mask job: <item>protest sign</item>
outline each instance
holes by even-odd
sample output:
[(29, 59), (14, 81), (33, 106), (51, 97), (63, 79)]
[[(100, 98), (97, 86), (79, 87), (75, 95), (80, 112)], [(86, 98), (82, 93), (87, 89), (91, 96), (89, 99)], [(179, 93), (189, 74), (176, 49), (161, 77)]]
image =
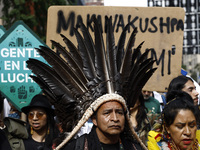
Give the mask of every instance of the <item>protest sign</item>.
[(94, 6), (51, 6), (48, 11), (47, 34), (47, 46), (52, 47), (50, 40), (54, 40), (60, 43), (66, 47), (60, 34), (67, 36), (73, 43), (77, 43), (74, 33), (73, 28), (79, 28), (79, 22), (83, 22), (87, 27), (93, 36), (92, 16), (96, 16), (101, 26), (102, 31), (105, 39), (105, 35), (106, 29), (105, 30), (106, 17), (112, 16), (113, 27), (115, 36), (115, 41), (117, 42), (119, 38), (121, 32), (127, 23), (131, 23), (129, 34), (129, 36), (131, 32), (136, 26), (138, 29), (138, 33), (136, 37), (135, 48), (143, 41), (145, 41), (142, 47), (142, 50), (151, 49), (149, 57), (153, 57), (157, 60), (154, 67), (158, 67), (157, 71), (153, 75), (144, 88), (147, 90), (163, 91), (162, 92), (166, 91), (169, 83), (173, 78), (181, 74), (182, 55), (183, 35), (184, 23), (184, 19), (185, 13), (183, 8), (175, 7), (156, 8), (154, 7), (116, 7)]
[(28, 105), (31, 101), (32, 97), (41, 92), (40, 88), (29, 76), (31, 72), (26, 66), (26, 61), (30, 58), (35, 58), (45, 62), (43, 58), (39, 55), (35, 49), (41, 45), (45, 46), (46, 44), (42, 41), (39, 38), (28, 26), (21, 21), (17, 21), (0, 39), (0, 90), (5, 97), (19, 110), (23, 107)]

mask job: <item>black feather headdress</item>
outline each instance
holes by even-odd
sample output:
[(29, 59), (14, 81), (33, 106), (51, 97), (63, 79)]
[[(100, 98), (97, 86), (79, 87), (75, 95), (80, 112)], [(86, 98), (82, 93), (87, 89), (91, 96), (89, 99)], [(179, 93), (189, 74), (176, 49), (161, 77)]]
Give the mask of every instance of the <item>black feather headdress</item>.
[[(122, 32), (117, 45), (115, 45), (115, 41), (111, 18), (106, 18), (107, 24), (106, 43), (104, 43), (102, 33), (96, 18), (93, 19), (94, 25), (94, 40), (84, 24), (80, 23), (80, 31), (74, 28), (74, 30), (78, 45), (77, 47), (65, 36), (61, 35), (68, 49), (67, 49), (55, 41), (51, 41), (53, 45), (59, 53), (59, 54), (46, 47), (37, 48), (38, 53), (50, 64), (48, 65), (34, 59), (28, 59), (27, 64), (28, 68), (37, 76), (31, 76), (34, 81), (40, 86), (45, 94), (50, 97), (52, 103), (55, 107), (55, 112), (59, 120), (62, 124), (63, 130), (70, 133), (63, 142), (55, 149), (59, 149), (74, 136), (81, 127), (92, 115), (102, 103), (112, 100), (116, 100), (120, 102), (128, 113), (128, 108), (133, 107), (139, 96), (140, 92), (145, 84), (152, 75), (156, 69), (153, 68), (154, 60), (150, 58), (148, 60), (147, 58), (149, 50), (142, 54), (141, 49), (143, 42), (135, 48), (134, 47), (137, 30), (137, 28), (134, 29), (126, 45), (125, 43), (129, 25), (128, 23)], [(129, 115), (127, 112), (126, 117), (132, 132), (137, 140), (145, 147), (136, 134), (129, 119)]]

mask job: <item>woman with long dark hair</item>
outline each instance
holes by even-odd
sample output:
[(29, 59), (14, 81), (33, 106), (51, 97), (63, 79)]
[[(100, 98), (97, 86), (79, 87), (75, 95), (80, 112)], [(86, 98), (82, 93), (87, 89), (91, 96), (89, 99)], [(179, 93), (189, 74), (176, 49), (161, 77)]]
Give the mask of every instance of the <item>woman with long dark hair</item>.
[(186, 76), (181, 75), (179, 76), (178, 76), (171, 80), (170, 85), (169, 83), (168, 91), (166, 96), (167, 102), (170, 101), (170, 98), (168, 98), (170, 92), (173, 91), (183, 91), (187, 93), (192, 97), (194, 104), (194, 105), (198, 105), (198, 97), (199, 93), (196, 90), (196, 88), (192, 79)]
[(55, 124), (54, 117), (54, 111), (51, 106), (46, 96), (44, 95), (39, 94), (35, 96), (34, 96), (29, 106), (23, 107), (22, 110), (25, 114), (27, 114), (28, 123), (27, 124), (29, 134), (29, 138), (26, 140), (24, 140), (25, 149), (28, 150), (40, 150), (51, 149), (51, 148), (53, 144), (53, 140), (57, 137), (58, 133), (58, 131)]
[(151, 123), (148, 118), (147, 115), (147, 109), (144, 104), (144, 99), (141, 93), (139, 97), (139, 98), (136, 102), (136, 103), (133, 108), (132, 106), (130, 109), (130, 119), (133, 125), (133, 127), (141, 140), (146, 144), (147, 140), (147, 134), (151, 129)]
[(168, 94), (168, 101), (170, 101), (166, 104), (162, 113), (162, 131), (158, 132), (152, 131), (149, 132), (148, 139), (148, 149), (151, 150), (199, 150), (200, 146), (200, 132), (197, 128), (197, 123), (199, 120), (199, 113), (197, 109), (198, 108), (193, 105), (193, 100), (190, 95), (185, 92), (179, 91), (170, 91)]

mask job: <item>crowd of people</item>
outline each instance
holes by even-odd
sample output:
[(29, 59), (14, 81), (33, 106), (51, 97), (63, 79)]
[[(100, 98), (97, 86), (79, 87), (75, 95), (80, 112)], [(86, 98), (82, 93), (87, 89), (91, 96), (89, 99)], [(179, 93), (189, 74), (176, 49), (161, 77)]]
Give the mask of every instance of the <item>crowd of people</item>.
[[(132, 138), (128, 132), (131, 130), (127, 128), (127, 121), (126, 114), (127, 108), (124, 104), (117, 100), (111, 100), (103, 103), (91, 117), (92, 126), (87, 126), (92, 129), (89, 134), (82, 132), (82, 134), (71, 140), (62, 148), (66, 150), (78, 149), (105, 150), (127, 150), (144, 149), (145, 145), (150, 150), (164, 149), (181, 150), (199, 150), (200, 133), (199, 126), (200, 122), (200, 118), (198, 106), (198, 93), (193, 83), (193, 80), (182, 75), (175, 78), (170, 82), (167, 94), (166, 95), (166, 104), (163, 110), (160, 110), (159, 102), (154, 98), (151, 91), (142, 91), (134, 106), (129, 109), (130, 114), (129, 116), (133, 126), (132, 127), (142, 142), (140, 143), (134, 138)], [(16, 117), (11, 116), (4, 118), (4, 127), (0, 131), (1, 140), (0, 149), (4, 149), (9, 150), (13, 149), (26, 150), (43, 150), (52, 149), (56, 147), (60, 134), (67, 134), (58, 129), (60, 123), (56, 122), (56, 118), (53, 107), (49, 102), (48, 97), (38, 93), (32, 100), (29, 106), (22, 108), (22, 112), (26, 114), (27, 118), (27, 122), (25, 122)], [(3, 108), (3, 104), (1, 100), (1, 109)], [(149, 105), (149, 100), (152, 100), (151, 105)], [(145, 144), (142, 147), (141, 143)]]
[[(154, 98), (154, 93), (143, 88), (146, 83), (157, 68), (152, 67), (155, 61), (153, 58), (146, 59), (150, 50), (147, 50), (142, 54), (140, 50), (143, 42), (132, 52), (137, 31), (137, 27), (133, 30), (127, 44), (126, 52), (124, 52), (126, 33), (130, 24), (125, 27), (119, 40), (117, 46), (115, 46), (114, 35), (112, 28), (112, 18), (108, 18), (106, 23), (107, 31), (106, 45), (107, 53), (105, 49), (101, 32), (97, 19), (93, 17), (94, 27), (95, 43), (91, 40), (91, 36), (84, 24), (80, 21), (80, 26), (83, 36), (83, 38), (77, 29), (73, 29), (78, 42), (78, 49), (63, 35), (61, 35), (71, 52), (66, 51), (59, 43), (52, 41), (52, 43), (63, 57), (62, 57), (47, 47), (41, 46), (38, 51), (50, 65), (49, 66), (37, 60), (31, 59), (27, 60), (27, 66), (37, 76), (31, 76), (34, 81), (39, 84), (44, 93), (35, 95), (28, 106), (23, 107), (20, 111), (27, 115), (25, 121), (20, 120), (21, 114), (15, 111), (9, 116), (4, 118), (1, 126), (0, 135), (0, 150), (49, 150), (53, 149), (57, 150), (61, 149), (66, 150), (157, 150), (200, 150), (200, 112), (198, 106), (198, 93), (192, 79), (182, 75), (175, 78), (169, 83), (169, 87), (166, 95), (163, 99), (163, 103), (160, 105), (159, 101)], [(3, 104), (1, 99), (1, 113), (3, 108)]]

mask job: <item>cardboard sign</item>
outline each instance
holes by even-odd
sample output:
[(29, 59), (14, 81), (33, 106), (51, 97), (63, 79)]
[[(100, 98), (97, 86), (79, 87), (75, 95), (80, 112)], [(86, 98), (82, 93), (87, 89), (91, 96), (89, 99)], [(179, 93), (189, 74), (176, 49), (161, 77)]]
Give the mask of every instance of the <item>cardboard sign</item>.
[(28, 60), (28, 58), (35, 58), (45, 62), (43, 58), (36, 52), (35, 48), (40, 46), (38, 45), (46, 45), (45, 43), (41, 41), (37, 35), (26, 25), (21, 21), (18, 21), (1, 37), (0, 42), (0, 84), (0, 90), (5, 97), (19, 110), (23, 107), (28, 105), (33, 97), (37, 94), (41, 92), (41, 90), (39, 86), (28, 76), (33, 73), (26, 67), (26, 60)]
[(47, 39), (46, 43), (51, 48), (51, 44), (50, 40), (54, 40), (60, 43), (66, 47), (61, 37), (60, 38), (60, 34), (67, 36), (73, 43), (77, 43), (76, 39), (74, 35), (73, 28), (79, 28), (79, 22), (82, 21), (87, 27), (93, 36), (93, 25), (91, 20), (92, 16), (96, 16), (101, 24), (102, 30), (105, 38), (105, 16), (109, 17), (112, 16), (115, 37), (115, 41), (117, 42), (120, 34), (127, 23), (131, 23), (130, 32), (136, 27), (138, 28), (138, 34), (137, 32), (135, 47), (137, 47), (142, 41), (146, 41), (145, 42), (142, 47), (142, 50), (151, 49), (149, 57), (154, 57), (156, 60), (155, 67), (158, 67), (157, 71), (153, 75), (144, 88), (144, 89), (149, 90), (161, 91), (166, 91), (169, 83), (174, 77), (178, 76), (181, 72), (182, 54), (183, 36), (184, 22), (184, 18), (185, 14), (184, 9), (177, 7), (162, 8), (148, 7), (121, 7), (89, 6), (51, 6), (48, 11), (47, 35)]

